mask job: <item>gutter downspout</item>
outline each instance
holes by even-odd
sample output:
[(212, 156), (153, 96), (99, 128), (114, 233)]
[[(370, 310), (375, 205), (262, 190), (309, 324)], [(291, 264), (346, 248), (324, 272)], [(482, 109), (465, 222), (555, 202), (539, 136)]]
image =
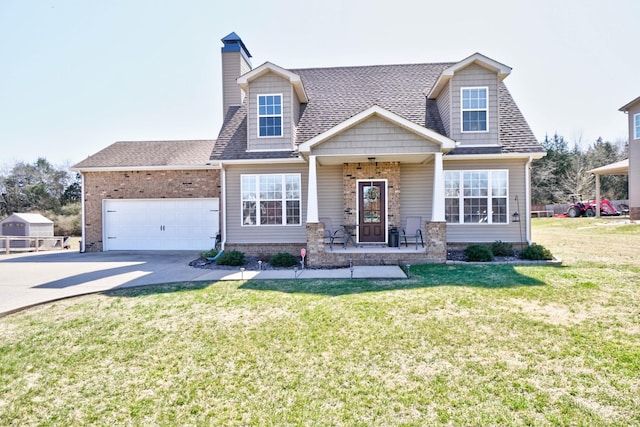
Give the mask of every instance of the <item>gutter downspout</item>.
[(530, 155), (525, 166), (525, 178), (526, 182), (525, 193), (525, 202), (526, 226), (526, 230), (525, 232), (527, 244), (530, 245), (532, 244), (531, 226), (531, 215), (530, 211), (531, 207), (531, 166), (533, 159)]
[(221, 210), (222, 214), (221, 223), (222, 232), (221, 251), (223, 251), (225, 247), (226, 242), (227, 230), (227, 224), (226, 215), (227, 211), (226, 206), (226, 172), (223, 162), (220, 163), (221, 169), (220, 175), (221, 183)]

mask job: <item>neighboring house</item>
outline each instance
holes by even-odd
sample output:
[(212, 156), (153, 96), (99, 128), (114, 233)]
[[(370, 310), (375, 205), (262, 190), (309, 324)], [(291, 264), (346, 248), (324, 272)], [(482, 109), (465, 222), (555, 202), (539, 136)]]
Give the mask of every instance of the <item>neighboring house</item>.
[(628, 174), (629, 192), (629, 212), (631, 220), (640, 220), (640, 97), (638, 97), (618, 110), (628, 114), (629, 144)]
[[(298, 253), (306, 247), (309, 265), (342, 265), (350, 263), (445, 262), (447, 248), (500, 240), (518, 245), (530, 243), (530, 164), (545, 155), (503, 82), (512, 69), (478, 53), (456, 63), (387, 65), (304, 69), (285, 69), (269, 62), (252, 69), (249, 50), (234, 32), (223, 39), (222, 57), (224, 122), (216, 141), (119, 142), (73, 166), (83, 175), (84, 250), (98, 250), (163, 248), (170, 249), (205, 249), (212, 246), (219, 219), (224, 248), (265, 255), (280, 252)], [(420, 217), (426, 248), (414, 245), (389, 248), (389, 229), (402, 227), (408, 217)], [(320, 219), (329, 217), (335, 227), (352, 224), (356, 247), (339, 244), (330, 249), (324, 237), (325, 225)], [(208, 225), (207, 233), (174, 229), (196, 201), (209, 201), (209, 212), (202, 208), (198, 221)], [(190, 244), (178, 245), (177, 238), (168, 239), (169, 230), (176, 237), (183, 233), (194, 238)], [(153, 210), (148, 203), (169, 200), (174, 204)], [(156, 218), (168, 209), (173, 222)], [(145, 224), (148, 229), (131, 235)], [(206, 242), (194, 237), (206, 235)]]

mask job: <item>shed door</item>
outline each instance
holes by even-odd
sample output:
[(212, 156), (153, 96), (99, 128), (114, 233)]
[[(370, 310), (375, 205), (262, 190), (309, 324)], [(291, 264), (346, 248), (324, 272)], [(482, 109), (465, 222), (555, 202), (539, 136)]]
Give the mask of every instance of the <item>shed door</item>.
[(211, 199), (148, 199), (126, 200), (104, 200), (103, 209), (104, 233), (103, 242), (104, 250), (203, 250), (210, 249), (214, 246), (216, 234), (219, 230), (219, 198)]

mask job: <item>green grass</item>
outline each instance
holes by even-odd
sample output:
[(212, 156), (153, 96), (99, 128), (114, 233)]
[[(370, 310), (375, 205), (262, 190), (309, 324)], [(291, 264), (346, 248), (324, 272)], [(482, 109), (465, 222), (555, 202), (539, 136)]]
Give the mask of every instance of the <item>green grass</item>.
[(455, 265), (411, 266), (412, 279), (391, 281), (256, 281), (177, 284), (118, 291), (52, 303), (0, 319), (0, 425), (417, 425), (640, 425), (640, 273), (636, 254), (615, 249), (640, 247), (640, 225), (600, 225), (607, 220), (538, 220), (534, 221), (534, 239), (564, 260), (563, 266)]

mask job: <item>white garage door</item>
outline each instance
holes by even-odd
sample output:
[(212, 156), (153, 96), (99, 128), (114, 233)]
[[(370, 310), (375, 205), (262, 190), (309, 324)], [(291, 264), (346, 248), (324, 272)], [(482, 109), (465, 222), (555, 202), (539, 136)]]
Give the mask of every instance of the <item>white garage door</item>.
[(105, 250), (206, 250), (214, 247), (216, 234), (219, 230), (219, 199), (166, 199), (104, 200), (103, 205), (104, 237), (103, 242)]

